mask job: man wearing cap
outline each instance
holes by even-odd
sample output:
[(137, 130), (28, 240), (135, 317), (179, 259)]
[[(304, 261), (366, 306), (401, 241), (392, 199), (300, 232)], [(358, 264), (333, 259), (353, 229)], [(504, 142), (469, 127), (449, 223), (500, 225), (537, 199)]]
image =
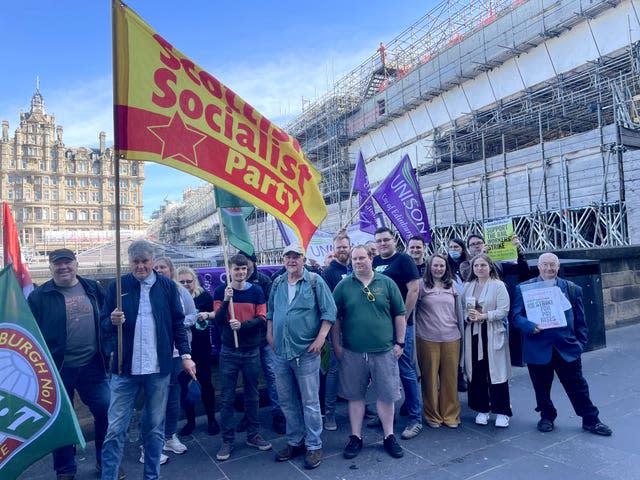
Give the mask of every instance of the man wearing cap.
[(276, 354), (274, 363), (279, 401), (286, 419), (287, 446), (276, 454), (276, 461), (287, 461), (306, 452), (304, 468), (313, 469), (320, 465), (322, 457), (322, 420), (319, 397), (319, 383), (320, 353), (328, 333), (336, 317), (336, 306), (329, 288), (318, 274), (304, 270), (305, 252), (300, 246), (290, 245), (283, 249), (283, 261), (286, 272), (274, 280), (268, 301), (267, 318), (267, 340)]
[[(55, 362), (69, 397), (72, 401), (76, 390), (82, 401), (88, 406), (94, 417), (96, 460), (96, 469), (100, 471), (102, 464), (102, 447), (107, 429), (107, 415), (110, 397), (106, 365), (102, 352), (99, 322), (99, 314), (105, 299), (105, 293), (102, 287), (95, 281), (83, 278), (77, 275), (78, 264), (74, 253), (68, 249), (59, 249), (51, 252), (49, 256), (49, 268), (53, 278), (35, 289), (28, 298), (29, 305)], [(53, 452), (54, 466), (58, 480), (74, 480), (77, 468), (74, 458), (74, 445), (69, 445), (57, 449)], [(122, 479), (126, 476), (120, 470), (118, 478)]]

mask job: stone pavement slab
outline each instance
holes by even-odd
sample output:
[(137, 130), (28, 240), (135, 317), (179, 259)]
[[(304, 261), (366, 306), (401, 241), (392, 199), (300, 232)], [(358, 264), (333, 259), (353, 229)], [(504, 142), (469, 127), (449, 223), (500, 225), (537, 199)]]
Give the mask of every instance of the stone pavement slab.
[[(466, 404), (466, 394), (461, 394), (463, 407), (461, 428), (455, 430), (444, 427), (437, 429), (426, 427), (419, 436), (411, 440), (398, 440), (405, 450), (403, 459), (391, 459), (382, 448), (382, 433), (380, 429), (363, 429), (364, 447), (359, 456), (352, 460), (345, 460), (341, 455), (349, 434), (346, 402), (339, 402), (337, 415), (338, 431), (323, 433), (323, 461), (319, 469), (304, 470), (302, 457), (281, 463), (274, 462), (274, 451), (261, 452), (245, 445), (245, 433), (237, 434), (235, 448), (230, 459), (224, 462), (215, 461), (215, 454), (221, 443), (220, 435), (210, 437), (206, 432), (206, 418), (202, 417), (194, 434), (182, 439), (189, 451), (180, 456), (169, 453), (170, 462), (161, 468), (161, 478), (175, 480), (208, 479), (267, 480), (328, 479), (351, 480), (387, 478), (402, 479), (457, 480), (471, 479), (552, 480), (639, 480), (640, 474), (640, 324), (607, 331), (608, 348), (584, 354), (583, 369), (590, 386), (591, 396), (601, 413), (601, 419), (612, 427), (614, 434), (610, 437), (599, 437), (582, 430), (580, 418), (576, 416), (559, 382), (555, 380), (552, 395), (558, 411), (555, 430), (549, 434), (536, 431), (537, 416), (534, 395), (526, 368), (514, 368), (514, 376), (509, 382), (514, 415), (508, 429), (497, 429), (492, 422), (485, 427), (474, 425), (475, 412), (470, 411)], [(93, 443), (77, 454), (78, 469), (77, 480), (96, 480)], [(50, 454), (20, 475), (19, 480), (55, 480)], [(142, 478), (138, 444), (127, 442), (123, 466), (129, 480)], [(285, 438), (266, 428), (261, 433), (278, 449), (285, 446)], [(269, 409), (261, 409), (262, 425), (270, 426)], [(396, 423), (397, 437), (406, 422), (405, 417), (398, 416)]]

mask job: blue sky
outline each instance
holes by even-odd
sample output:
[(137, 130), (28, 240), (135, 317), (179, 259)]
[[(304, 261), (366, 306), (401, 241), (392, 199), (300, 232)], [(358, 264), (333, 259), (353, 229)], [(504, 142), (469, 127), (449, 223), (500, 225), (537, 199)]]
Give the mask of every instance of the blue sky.
[[(132, 0), (126, 3), (178, 49), (230, 87), (267, 117), (281, 125), (301, 111), (302, 99), (311, 100), (323, 95), (334, 82), (374, 54), (380, 42), (388, 42), (433, 8), (435, 1), (388, 2), (352, 0), (324, 0), (316, 2), (285, 1), (167, 0)], [(47, 112), (55, 115), (56, 123), (64, 127), (63, 141), (69, 146), (96, 146), (100, 130), (107, 132), (107, 144), (112, 145), (111, 0), (39, 0), (34, 2), (3, 2), (0, 18), (0, 31), (4, 40), (2, 54), (3, 73), (0, 77), (0, 119), (9, 121), (11, 135), (18, 125), (19, 111), (28, 109), (38, 75)], [(145, 167), (144, 208), (146, 219), (165, 199), (180, 200), (184, 188), (201, 184), (199, 179), (158, 164), (147, 163)]]

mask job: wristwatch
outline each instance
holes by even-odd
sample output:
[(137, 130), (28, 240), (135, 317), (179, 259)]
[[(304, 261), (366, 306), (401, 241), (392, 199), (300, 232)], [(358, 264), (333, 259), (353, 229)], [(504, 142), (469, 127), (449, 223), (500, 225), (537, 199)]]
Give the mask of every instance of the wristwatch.
[(406, 344), (404, 343), (406, 342), (400, 342), (396, 341), (395, 344), (399, 346), (403, 349), (404, 349)]
[(181, 357), (182, 360), (188, 359), (191, 360), (191, 358), (192, 358), (190, 354), (182, 354)]

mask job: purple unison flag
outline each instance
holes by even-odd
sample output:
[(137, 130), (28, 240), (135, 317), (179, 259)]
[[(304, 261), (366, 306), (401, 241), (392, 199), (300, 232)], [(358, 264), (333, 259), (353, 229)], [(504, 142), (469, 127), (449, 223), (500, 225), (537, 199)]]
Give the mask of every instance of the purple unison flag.
[(360, 230), (372, 234), (376, 231), (376, 220), (374, 207), (371, 195), (370, 186), (363, 157), (362, 152), (359, 152), (354, 174), (353, 186), (352, 191), (358, 192), (359, 204), (360, 209), (359, 214)]
[(399, 163), (376, 190), (373, 195), (380, 206), (398, 230), (405, 242), (412, 236), (417, 235), (421, 236), (427, 244), (431, 241), (431, 233), (426, 210), (417, 179), (409, 158), (406, 154)]

